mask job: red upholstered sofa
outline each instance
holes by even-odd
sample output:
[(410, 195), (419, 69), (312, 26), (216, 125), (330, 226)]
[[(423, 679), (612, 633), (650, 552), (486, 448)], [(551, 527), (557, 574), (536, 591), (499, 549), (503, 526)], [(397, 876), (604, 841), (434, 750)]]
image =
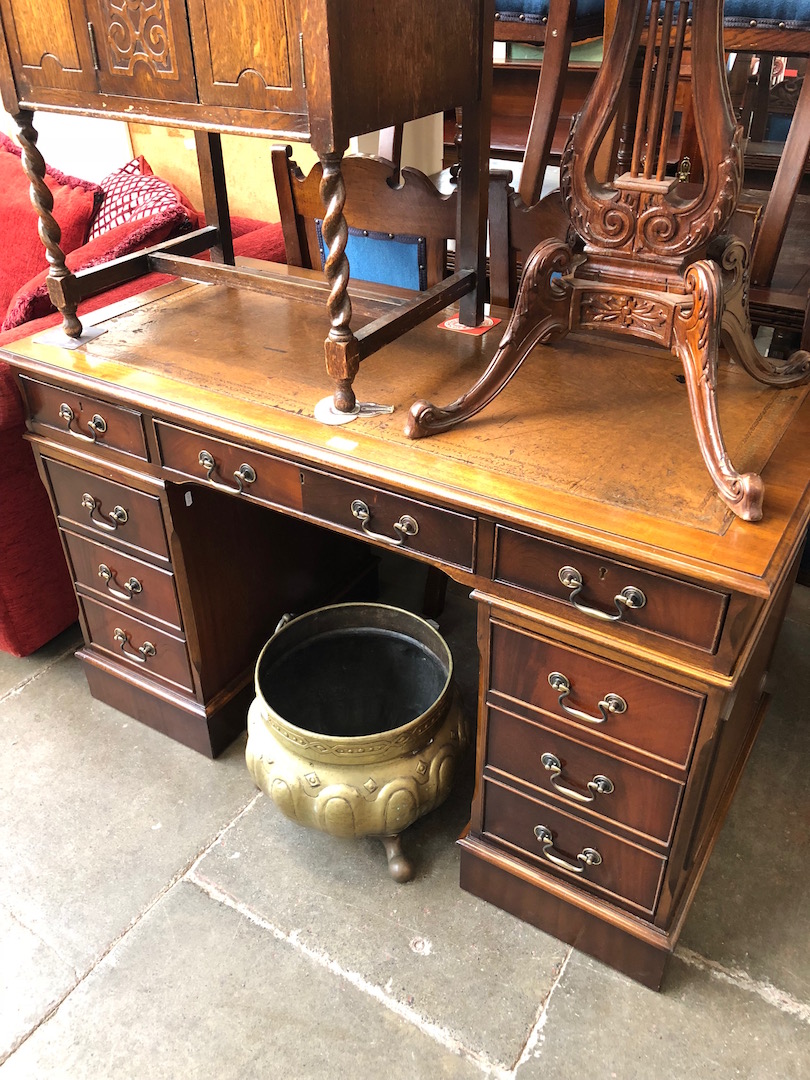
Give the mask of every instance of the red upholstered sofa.
[[(0, 358), (0, 650), (20, 657), (32, 653), (69, 626), (77, 617), (76, 602), (55, 522), (28, 443), (24, 439), (24, 418), (17, 385), (9, 367)], [(202, 218), (181, 193), (152, 174), (143, 159), (135, 159), (97, 185), (48, 169), (47, 182), (54, 196), (54, 215), (62, 229), (62, 245), (72, 269), (84, 268), (145, 247), (198, 226)], [(47, 263), (17, 146), (0, 133), (0, 347), (35, 332), (60, 324), (61, 318), (50, 304), (45, 283)], [(244, 218), (232, 218), (235, 254), (280, 262), (286, 261), (280, 225)], [(167, 276), (153, 273), (86, 300), (79, 309), (80, 316), (170, 280)]]

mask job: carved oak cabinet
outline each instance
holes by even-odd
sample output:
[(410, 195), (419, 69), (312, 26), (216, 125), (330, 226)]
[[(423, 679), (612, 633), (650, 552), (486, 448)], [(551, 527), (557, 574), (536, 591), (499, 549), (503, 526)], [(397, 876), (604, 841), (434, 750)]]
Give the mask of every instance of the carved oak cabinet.
[(18, 103), (33, 108), (45, 107), (167, 122), (276, 133), (281, 138), (310, 139), (318, 153), (344, 149), (353, 135), (434, 112), (470, 98), (470, 86), (478, 84), (479, 3), (468, 0), (411, 3), (394, 0), (244, 0), (227, 4), (219, 0), (48, 0), (0, 0), (7, 45)]

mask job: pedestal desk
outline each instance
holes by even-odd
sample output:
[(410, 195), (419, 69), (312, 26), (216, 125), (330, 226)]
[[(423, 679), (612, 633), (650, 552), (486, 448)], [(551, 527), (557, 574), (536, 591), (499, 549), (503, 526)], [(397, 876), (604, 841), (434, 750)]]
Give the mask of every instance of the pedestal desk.
[[(322, 391), (320, 306), (287, 297), (177, 282), (92, 317), (106, 332), (76, 351), (26, 340), (6, 350), (27, 406), (29, 435), (54, 506), (76, 583), (86, 644), (79, 651), (94, 695), (200, 750), (216, 754), (241, 727), (256, 652), (290, 593), (337, 574), (347, 540), (397, 548), (469, 585), (477, 602), (480, 655), (476, 789), (469, 828), (461, 840), (461, 886), (657, 988), (765, 710), (764, 678), (810, 516), (810, 405), (805, 387), (775, 392), (722, 363), (720, 402), (732, 452), (767, 480), (764, 519), (742, 523), (719, 500), (698, 456), (678, 360), (664, 353), (571, 338), (553, 349), (539, 349), (485, 415), (433, 439), (412, 443), (402, 434), (403, 419), (417, 394), (454, 394), (483, 368), (497, 345), (499, 328), (477, 337), (422, 324), (368, 364), (368, 394), (396, 411), (337, 428), (317, 424), (311, 412)], [(361, 300), (371, 317), (381, 309), (370, 289)], [(276, 331), (271, 345), (261, 331), (271, 323)], [(405, 515), (417, 528), (396, 530)]]

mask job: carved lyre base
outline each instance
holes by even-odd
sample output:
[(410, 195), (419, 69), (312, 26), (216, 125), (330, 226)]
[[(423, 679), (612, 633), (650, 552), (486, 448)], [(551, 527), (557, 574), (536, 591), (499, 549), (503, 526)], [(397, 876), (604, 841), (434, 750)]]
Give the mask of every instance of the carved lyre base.
[(756, 473), (740, 474), (733, 465), (726, 450), (720, 426), (716, 396), (719, 351), (721, 336), (731, 355), (758, 381), (776, 387), (794, 387), (810, 379), (810, 353), (798, 351), (787, 361), (778, 363), (760, 355), (753, 341), (745, 301), (747, 286), (747, 249), (738, 239), (725, 237), (715, 245), (715, 257), (696, 261), (685, 270), (682, 291), (648, 288), (623, 291), (616, 283), (582, 276), (582, 266), (565, 275), (573, 260), (571, 249), (558, 241), (546, 241), (536, 248), (526, 268), (511, 319), (491, 363), (473, 387), (449, 406), (440, 408), (421, 400), (412, 406), (406, 426), (406, 435), (416, 438), (443, 431), (479, 413), (506, 386), (535, 345), (548, 342), (574, 329), (602, 329), (639, 337), (670, 349), (683, 363), (693, 423), (704, 462), (721, 498), (742, 519), (754, 522), (762, 517), (763, 483)]
[[(782, 364), (760, 356), (752, 337), (747, 305), (748, 251), (743, 242), (727, 234), (742, 183), (742, 130), (731, 109), (722, 43), (722, 0), (625, 0), (617, 6), (615, 26), (594, 85), (574, 123), (561, 162), (561, 192), (572, 227), (585, 253), (571, 274), (572, 251), (555, 241), (542, 242), (528, 261), (513, 313), (501, 343), (487, 370), (469, 391), (444, 409), (419, 401), (411, 409), (405, 433), (415, 438), (442, 431), (478, 413), (509, 382), (533, 346), (576, 328), (616, 331), (672, 350), (683, 364), (694, 426), (705, 464), (722, 499), (743, 519), (755, 521), (762, 516), (763, 484), (758, 474), (739, 474), (729, 459), (720, 429), (716, 397), (718, 355), (721, 338), (735, 359), (757, 380), (775, 387), (793, 387), (810, 378), (810, 354), (801, 351)], [(690, 187), (668, 172), (685, 44), (690, 27), (692, 93), (697, 142), (703, 159), (703, 182)], [(636, 85), (636, 59), (646, 26), (643, 67)], [(614, 143), (615, 132), (627, 133), (624, 147)], [(609, 157), (609, 179), (600, 178)]]
[(60, 246), (61, 230), (52, 213), (54, 202), (53, 195), (45, 181), (46, 164), (36, 144), (38, 135), (33, 125), (31, 111), (23, 110), (14, 117), (22, 150), (22, 163), (31, 186), (31, 201), (39, 217), (39, 234), (45, 248), (49, 266), (47, 285), (50, 298), (62, 315), (64, 332), (68, 337), (76, 339), (82, 336), (82, 325), (77, 316), (78, 299), (71, 296), (70, 284), (76, 280), (66, 265), (65, 255)]

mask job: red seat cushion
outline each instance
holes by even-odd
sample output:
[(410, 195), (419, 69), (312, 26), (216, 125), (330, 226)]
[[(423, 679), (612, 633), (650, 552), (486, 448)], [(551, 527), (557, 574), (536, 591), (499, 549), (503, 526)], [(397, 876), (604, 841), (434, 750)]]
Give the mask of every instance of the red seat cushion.
[[(30, 200), (29, 183), (21, 162), (21, 150), (4, 134), (0, 133), (0, 243), (2, 253), (0, 264), (0, 312), (5, 313), (11, 299), (19, 287), (47, 267), (46, 250), (38, 234), (38, 216)], [(47, 167), (45, 181), (54, 198), (53, 215), (61, 229), (60, 245), (67, 254), (86, 243), (93, 219), (104, 194), (99, 185), (71, 177)]]
[[(173, 236), (186, 219), (184, 209), (178, 205), (149, 218), (121, 224), (89, 242), (79, 250), (67, 256), (66, 263), (74, 271), (95, 266), (158, 243)], [(263, 223), (250, 221), (250, 230), (242, 233), (239, 219), (233, 219), (235, 254), (276, 262), (286, 262), (286, 255), (280, 223)], [(6, 317), (0, 329), (6, 331), (32, 320), (39, 319), (54, 312), (48, 293), (46, 269), (20, 289), (10, 303)], [(100, 303), (90, 308), (80, 305), (79, 313), (112, 303), (117, 296), (118, 290), (106, 294)], [(141, 279), (125, 295), (131, 295), (147, 288)], [(262, 228), (251, 228), (255, 223)]]

